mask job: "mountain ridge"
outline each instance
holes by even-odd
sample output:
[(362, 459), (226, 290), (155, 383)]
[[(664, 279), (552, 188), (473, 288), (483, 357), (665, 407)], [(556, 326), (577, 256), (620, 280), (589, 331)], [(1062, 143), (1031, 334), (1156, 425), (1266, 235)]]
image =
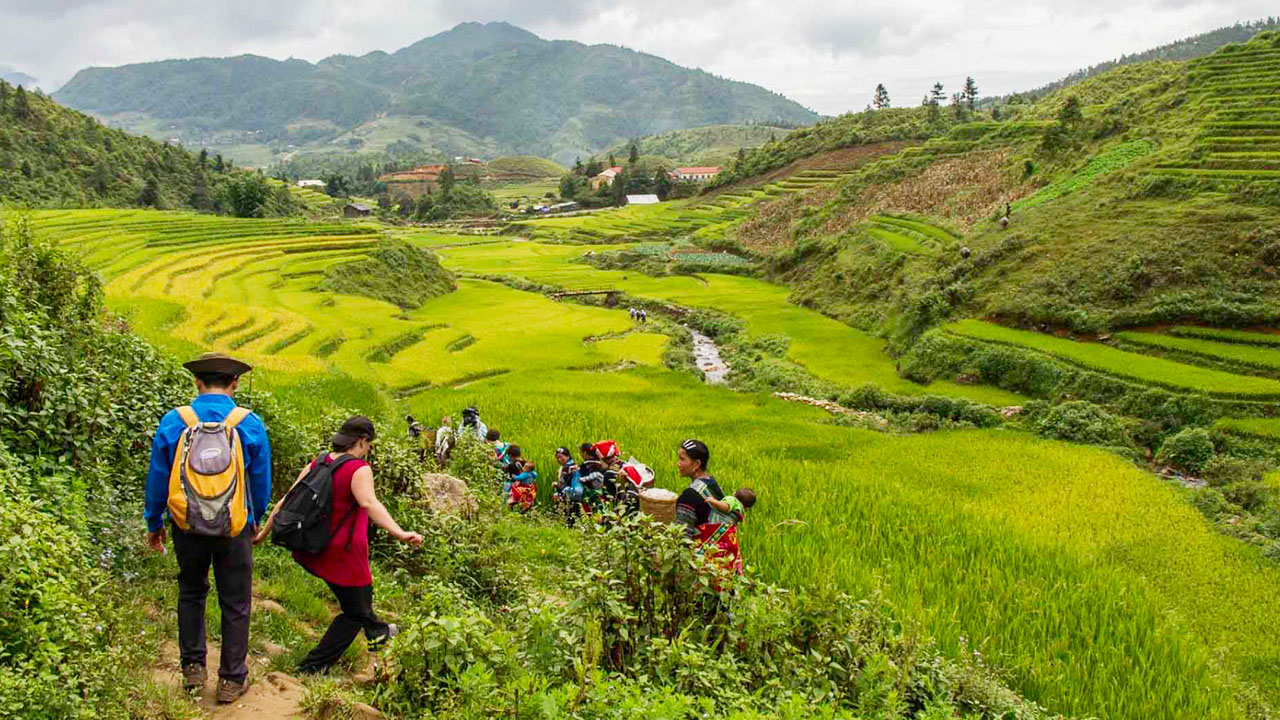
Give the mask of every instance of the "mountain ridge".
[(178, 130), (184, 141), (237, 132), (253, 141), (297, 146), (328, 141), (361, 124), (389, 116), (442, 122), (481, 141), (490, 140), (505, 153), (535, 154), (564, 161), (604, 149), (628, 138), (703, 125), (774, 121), (803, 125), (817, 120), (817, 113), (765, 88), (677, 65), (660, 57), (608, 44), (587, 45), (571, 40), (547, 40), (508, 23), (465, 23), (390, 53), (376, 51), (359, 56), (336, 54), (314, 63), (296, 59), (279, 60), (253, 55), (218, 58), (175, 59), (80, 71), (53, 96), (61, 103), (120, 122), (129, 129), (154, 135)]

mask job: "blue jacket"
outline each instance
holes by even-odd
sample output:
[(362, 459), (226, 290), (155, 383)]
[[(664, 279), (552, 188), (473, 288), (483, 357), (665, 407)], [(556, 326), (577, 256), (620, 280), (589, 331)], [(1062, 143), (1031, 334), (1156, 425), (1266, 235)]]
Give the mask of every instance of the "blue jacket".
[[(175, 409), (165, 414), (160, 421), (153, 440), (149, 471), (146, 479), (144, 516), (149, 532), (156, 532), (162, 528), (166, 517), (170, 475), (175, 451), (186, 425)], [(262, 525), (271, 491), (271, 453), (265, 425), (256, 414), (251, 413), (237, 426), (244, 452), (249, 494), (249, 521), (255, 525)], [(201, 421), (210, 422), (223, 420), (236, 405), (231, 397), (218, 394), (202, 394), (190, 403)]]

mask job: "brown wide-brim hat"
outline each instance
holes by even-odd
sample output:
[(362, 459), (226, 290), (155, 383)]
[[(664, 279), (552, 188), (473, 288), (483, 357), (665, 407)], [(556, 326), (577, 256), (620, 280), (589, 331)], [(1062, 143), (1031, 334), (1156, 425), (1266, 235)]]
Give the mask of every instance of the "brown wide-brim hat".
[(237, 377), (252, 370), (252, 366), (244, 362), (221, 353), (212, 352), (203, 354), (196, 359), (182, 365), (195, 376), (204, 373), (217, 373)]

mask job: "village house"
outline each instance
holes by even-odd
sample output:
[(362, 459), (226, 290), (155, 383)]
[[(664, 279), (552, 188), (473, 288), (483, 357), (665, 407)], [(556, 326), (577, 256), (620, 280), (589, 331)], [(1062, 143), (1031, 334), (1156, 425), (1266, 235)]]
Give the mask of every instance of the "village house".
[(590, 185), (592, 190), (598, 190), (600, 187), (612, 185), (615, 178), (621, 173), (623, 168), (620, 166), (613, 166), (590, 178)]
[(631, 195), (626, 195), (626, 205), (647, 205), (658, 204), (660, 201), (656, 194), (635, 194)]
[(373, 209), (371, 206), (361, 203), (348, 203), (344, 208), (344, 217), (349, 218), (358, 218), (371, 216)]
[(670, 177), (674, 180), (680, 182), (695, 182), (699, 183), (708, 182), (721, 172), (721, 168), (717, 166), (707, 166), (705, 167), (680, 167), (676, 168), (670, 173)]
[(316, 179), (303, 179), (296, 182), (297, 187), (315, 190), (321, 192), (325, 192), (327, 186), (324, 181)]

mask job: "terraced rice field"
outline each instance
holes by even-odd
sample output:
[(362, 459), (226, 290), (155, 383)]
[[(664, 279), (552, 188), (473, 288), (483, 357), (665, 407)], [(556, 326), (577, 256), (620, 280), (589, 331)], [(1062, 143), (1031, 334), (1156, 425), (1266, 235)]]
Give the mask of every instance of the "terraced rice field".
[(585, 252), (615, 250), (617, 246), (575, 246), (520, 242), (459, 246), (439, 252), (443, 263), (452, 270), (513, 277), (561, 287), (610, 286), (633, 295), (690, 307), (703, 307), (722, 311), (745, 320), (751, 333), (759, 335), (782, 334), (791, 338), (790, 358), (821, 378), (852, 387), (872, 381), (894, 392), (961, 396), (999, 406), (1021, 404), (1026, 398), (997, 388), (937, 382), (925, 387), (899, 377), (892, 359), (884, 353), (885, 341), (787, 301), (789, 289), (750, 278), (724, 275), (649, 277), (633, 271), (600, 270), (577, 261)]
[(1192, 326), (1177, 326), (1169, 330), (1168, 334), (1181, 337), (1199, 338), (1223, 342), (1257, 345), (1272, 347), (1280, 347), (1280, 335), (1266, 333)]
[(710, 198), (694, 198), (643, 206), (630, 206), (568, 216), (540, 218), (516, 223), (525, 233), (537, 238), (585, 243), (619, 241), (687, 235), (706, 238), (723, 237), (726, 229), (749, 214), (751, 205), (763, 200), (835, 184), (852, 174), (848, 171), (822, 170), (805, 170), (778, 181), (754, 189), (720, 193)]
[(1226, 342), (1190, 337), (1181, 337), (1156, 333), (1132, 332), (1122, 332), (1115, 335), (1118, 340), (1139, 346), (1171, 351), (1195, 358), (1221, 361), (1266, 371), (1280, 371), (1280, 347)]
[(1232, 373), (1123, 350), (1093, 342), (1079, 342), (1040, 333), (1012, 329), (976, 320), (964, 320), (944, 326), (947, 332), (973, 339), (1016, 346), (1034, 350), (1086, 369), (1180, 392), (1200, 393), (1204, 395), (1255, 400), (1271, 400), (1280, 398), (1280, 381)]
[(959, 242), (959, 235), (924, 221), (911, 218), (886, 215), (871, 215), (863, 225), (864, 232), (869, 236), (884, 243), (891, 248), (905, 253), (932, 256), (938, 256), (945, 250), (953, 248)]
[[(382, 237), (374, 227), (356, 224), (310, 225), (270, 220), (238, 220), (174, 213), (117, 211), (36, 212), (33, 220), (42, 231), (75, 249), (103, 273), (112, 306), (131, 315), (138, 330), (178, 353), (210, 348), (239, 354), (255, 365), (289, 373), (319, 373), (333, 367), (398, 390), (459, 383), (478, 376), (524, 369), (605, 366), (626, 362), (657, 364), (666, 341), (663, 336), (643, 333), (587, 345), (582, 338), (601, 333), (624, 333), (632, 328), (624, 313), (561, 303), (474, 279), (461, 282), (457, 291), (408, 312), (382, 301), (316, 290), (329, 268), (366, 257)], [(435, 244), (476, 241), (467, 237), (436, 238)], [(537, 335), (537, 343), (518, 343), (523, 332)], [(456, 343), (460, 335), (472, 338), (464, 347)]]
[(1280, 178), (1280, 40), (1275, 35), (1243, 45), (1228, 46), (1213, 54), (1190, 62), (1188, 94), (1191, 104), (1207, 116), (1201, 135), (1196, 141), (1197, 156), (1185, 160), (1165, 162), (1157, 165), (1158, 173), (1238, 180), (1274, 181)]

